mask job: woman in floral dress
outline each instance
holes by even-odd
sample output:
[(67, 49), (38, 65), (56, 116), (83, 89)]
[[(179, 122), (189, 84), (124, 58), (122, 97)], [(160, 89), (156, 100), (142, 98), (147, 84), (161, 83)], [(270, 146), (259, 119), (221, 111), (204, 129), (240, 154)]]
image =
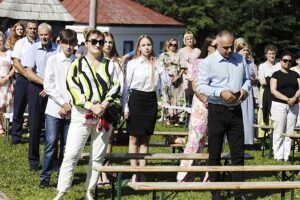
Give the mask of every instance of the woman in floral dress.
[[(188, 76), (192, 81), (192, 86), (195, 93), (192, 103), (192, 108), (189, 125), (189, 130), (188, 141), (185, 148), (184, 153), (199, 153), (203, 152), (205, 144), (207, 132), (207, 118), (208, 114), (207, 105), (207, 97), (197, 92), (195, 85), (197, 80), (199, 71), (199, 67), (201, 67), (201, 60), (205, 58), (209, 54), (213, 53), (216, 48), (216, 42), (214, 37), (207, 37), (202, 47), (200, 57), (194, 63), (191, 69), (188, 74)], [(177, 175), (177, 182), (189, 182), (193, 181), (195, 176), (194, 173), (180, 172)], [(182, 160), (180, 166), (189, 166), (193, 165), (194, 161), (192, 160)], [(204, 181), (207, 181), (208, 175), (207, 172)]]
[[(168, 40), (167, 40), (164, 47), (164, 53), (161, 54), (160, 59), (160, 60), (163, 64), (165, 68), (165, 69), (172, 80), (172, 86), (170, 87), (163, 84), (162, 85), (162, 96), (161, 100), (163, 104), (163, 105), (178, 106), (185, 106), (185, 95), (183, 85), (183, 80), (182, 76), (184, 71), (182, 63), (182, 59), (181, 54), (178, 53), (178, 43), (177, 39), (173, 38), (172, 38)], [(183, 123), (184, 112), (178, 115), (178, 112), (182, 112), (180, 110), (170, 109), (168, 109), (168, 119), (172, 119), (178, 116), (179, 118), (179, 123)]]
[(3, 113), (7, 112), (11, 112), (13, 105), (13, 92), (12, 85), (9, 78), (13, 76), (13, 70), (11, 66), (11, 51), (7, 51), (5, 47), (6, 40), (5, 36), (1, 31), (0, 33), (0, 135), (4, 135), (3, 122)]

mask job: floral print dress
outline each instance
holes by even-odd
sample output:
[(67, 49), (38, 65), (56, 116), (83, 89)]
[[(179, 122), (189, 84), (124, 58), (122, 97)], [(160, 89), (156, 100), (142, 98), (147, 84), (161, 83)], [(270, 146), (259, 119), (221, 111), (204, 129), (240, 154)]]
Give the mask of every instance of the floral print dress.
[[(202, 153), (204, 149), (207, 133), (207, 123), (208, 111), (204, 103), (197, 98), (195, 94), (193, 97), (192, 105), (192, 109), (190, 118), (189, 127), (188, 141), (184, 150), (184, 153)], [(201, 60), (202, 59), (197, 59), (194, 63), (192, 67), (192, 68), (188, 74), (189, 78), (190, 78), (195, 81), (198, 77), (199, 71), (199, 67)], [(190, 182), (194, 180), (194, 173), (180, 172), (177, 175), (177, 181), (180, 182)], [(194, 162), (193, 160), (182, 160), (180, 166), (192, 166)]]
[[(13, 107), (13, 86), (9, 80), (8, 82), (1, 86), (0, 87), (0, 107), (3, 108), (3, 107), (6, 108), (6, 112), (11, 112)], [(11, 51), (7, 51), (4, 55), (0, 56), (0, 77), (2, 78), (8, 75), (10, 71), (11, 67)]]
[[(185, 94), (183, 84), (183, 80), (181, 77), (180, 79), (174, 83), (172, 83), (171, 87), (167, 86), (162, 83), (162, 95), (161, 100), (164, 106), (165, 105), (176, 106), (180, 106), (185, 107), (186, 103), (185, 102)], [(181, 70), (182, 62), (182, 58), (180, 54), (178, 53), (173, 53), (165, 52), (161, 54), (160, 59), (164, 66), (166, 71), (171, 78), (173, 77), (177, 77), (179, 74)], [(176, 114), (176, 111), (169, 109), (169, 117), (171, 117)]]

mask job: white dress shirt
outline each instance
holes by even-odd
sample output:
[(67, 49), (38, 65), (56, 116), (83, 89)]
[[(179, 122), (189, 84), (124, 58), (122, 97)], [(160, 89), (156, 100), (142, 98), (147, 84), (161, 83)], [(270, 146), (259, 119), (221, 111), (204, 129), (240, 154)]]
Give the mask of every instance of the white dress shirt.
[(25, 58), (29, 50), (29, 49), (33, 43), (31, 43), (31, 41), (26, 37), (25, 37), (21, 39), (16, 42), (12, 53), (12, 59), (15, 58), (16, 58), (20, 60), (21, 60), (21, 63), (24, 67), (25, 59)]
[(160, 80), (164, 83), (164, 85), (170, 86), (171, 84), (171, 80), (162, 63), (160, 62), (154, 73), (154, 80), (151, 84), (152, 64), (147, 59), (145, 62), (141, 56), (128, 62), (126, 71), (125, 86), (124, 92), (123, 94), (126, 101), (125, 108), (125, 112), (129, 111), (128, 105), (128, 101), (129, 91), (130, 90), (134, 89), (135, 90), (147, 92), (151, 92), (156, 91)]
[[(59, 53), (49, 57), (47, 61), (44, 78), (44, 88), (48, 96), (49, 96), (45, 113), (53, 117), (60, 118), (59, 111), (62, 107), (64, 103), (69, 103), (70, 100), (68, 96), (68, 92), (66, 84), (66, 80), (67, 74), (72, 63), (76, 57), (72, 54), (70, 58), (67, 58), (63, 52)], [(70, 119), (70, 115), (65, 118)]]

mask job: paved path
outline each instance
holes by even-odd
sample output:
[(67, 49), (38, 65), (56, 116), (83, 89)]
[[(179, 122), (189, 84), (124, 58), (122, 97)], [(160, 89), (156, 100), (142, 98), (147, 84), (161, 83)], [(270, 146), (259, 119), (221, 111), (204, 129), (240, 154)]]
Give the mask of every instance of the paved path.
[(0, 200), (10, 200), (4, 193), (0, 191)]

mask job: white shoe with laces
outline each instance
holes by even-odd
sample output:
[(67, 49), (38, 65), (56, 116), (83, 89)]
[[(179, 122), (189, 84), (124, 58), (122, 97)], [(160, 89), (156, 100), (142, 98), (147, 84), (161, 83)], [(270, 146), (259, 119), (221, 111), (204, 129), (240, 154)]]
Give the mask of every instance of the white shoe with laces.
[(94, 200), (93, 194), (93, 190), (91, 189), (87, 189), (86, 194), (86, 196), (87, 200)]
[(63, 192), (59, 191), (57, 195), (53, 200), (61, 200), (62, 198), (65, 194), (65, 192)]

